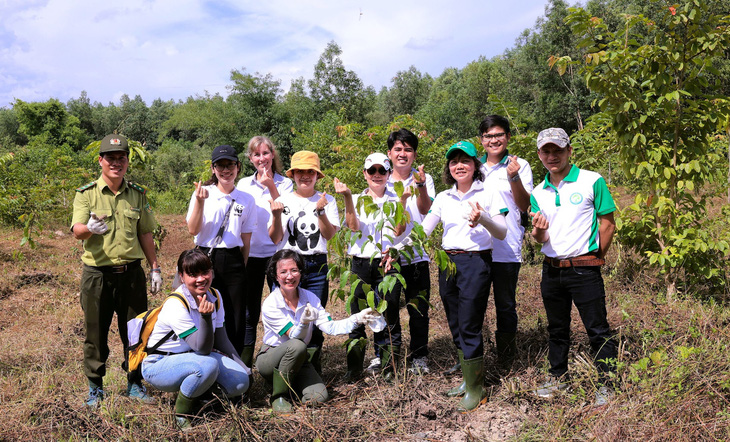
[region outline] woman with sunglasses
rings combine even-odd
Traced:
[[[386,319],[389,329],[379,331],[374,334],[375,353],[381,359],[381,368],[385,376],[390,377],[393,371],[390,367],[395,367],[401,344],[401,330],[399,318],[399,290],[393,290],[384,294],[380,293],[378,287],[384,278],[381,268],[382,251],[391,247],[391,240],[404,232],[405,225],[392,226],[385,222],[384,203],[398,203],[398,195],[387,187],[388,179],[392,171],[391,163],[387,156],[381,153],[372,153],[365,159],[363,174],[369,186],[359,194],[354,196],[347,185],[335,178],[334,185],[337,193],[343,195],[345,204],[345,220],[348,228],[358,236],[347,252],[352,256],[351,271],[361,279],[354,293],[354,299],[350,305],[351,313],[359,312],[365,303],[366,294],[361,284],[368,284],[373,289],[378,300],[384,297],[387,302]],[[347,367],[346,380],[351,383],[361,377],[366,346],[364,340],[347,351]],[[368,214],[363,203],[358,209],[358,200],[367,196],[381,210]],[[365,328],[361,325],[348,334],[351,339],[366,338]]]
[[[425,234],[430,235],[440,221],[443,226],[442,247],[454,264],[457,273],[451,274],[446,270],[439,271],[439,290],[454,344],[458,351],[464,383],[446,393],[450,396],[465,395],[458,405],[458,410],[465,411],[475,409],[486,395],[484,387],[482,326],[487,306],[492,257],[493,238],[504,239],[507,232],[505,217],[506,205],[499,193],[483,185],[483,177],[475,146],[468,142],[462,141],[451,146],[447,151],[443,174],[444,183],[453,187],[438,194],[422,224]],[[396,248],[411,242],[406,237]],[[389,268],[390,254],[385,268]]]
[[[225,323],[227,334],[239,355],[243,352],[246,330],[246,301],[245,268],[249,252],[252,232],[256,229],[255,202],[252,196],[237,189],[234,185],[242,167],[234,148],[227,145],[220,145],[213,150],[211,158],[211,178],[202,184],[198,182],[191,198],[186,220],[190,234],[195,236],[195,245],[209,256],[213,263],[214,277],[211,285],[220,291],[226,312]]]
[[[272,219],[269,229],[270,238],[279,248],[294,250],[301,254],[306,265],[301,278],[301,287],[310,291],[318,297],[322,306],[326,306],[329,295],[327,255],[327,241],[333,237],[339,229],[340,225],[338,209],[334,198],[324,192],[316,191],[315,186],[324,175],[320,169],[320,160],[316,153],[304,150],[294,153],[291,158],[290,168],[285,175],[293,179],[296,187],[294,192],[281,196],[271,205]],[[309,343],[310,360],[317,371],[321,374],[321,349],[324,339],[322,334],[316,327]]]
[[[306,265],[302,255],[292,249],[283,249],[275,253],[271,258],[267,272],[269,278],[277,280],[276,287],[264,301],[262,308],[262,320],[264,332],[263,344],[256,360],[256,366],[259,372],[272,386],[270,402],[275,413],[288,413],[292,411],[290,393],[294,392],[303,402],[312,405],[320,405],[329,399],[326,387],[320,375],[309,361],[307,347],[315,330],[320,330],[331,335],[340,335],[348,333],[361,324],[384,327],[381,316],[367,308],[345,319],[334,320],[321,304],[318,296],[300,286],[300,281],[303,279]]]

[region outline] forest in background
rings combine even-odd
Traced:
[[[104,134],[122,133],[134,142],[129,177],[147,186],[155,209],[162,213],[182,213],[187,206],[193,182],[207,175],[212,147],[228,143],[238,150],[246,175],[254,170],[245,158],[246,143],[253,135],[268,135],[279,148],[285,167],[292,153],[305,148],[319,153],[326,176],[322,190],[327,189],[335,175],[358,190],[366,185],[359,172],[363,158],[372,151],[385,151],[387,134],[403,126],[420,136],[419,159],[432,175],[439,176],[446,147],[464,138],[477,144],[477,126],[486,114],[502,114],[514,125],[510,150],[531,162],[536,184],[545,175],[533,145],[537,131],[549,127],[564,127],[575,145],[575,164],[601,172],[618,194],[632,195],[633,203],[620,208],[618,244],[638,252],[637,276],[647,267],[659,272],[658,282],[671,295],[677,291],[727,296],[728,213],[728,125],[730,85],[728,3],[718,0],[687,1],[681,4],[664,1],[592,0],[576,10],[563,0],[550,0],[533,28],[525,30],[512,47],[493,59],[481,57],[461,68],[451,67],[435,78],[414,67],[394,73],[390,86],[377,91],[363,83],[355,72],[345,68],[338,44],[330,41],[314,67],[311,78],[296,78],[285,93],[280,81],[268,74],[247,72],[245,68],[232,68],[227,96],[202,94],[178,101],[157,99],[148,105],[141,97],[124,95],[117,104],[93,102],[85,93],[64,103],[52,98],[42,103],[17,100],[0,112],[0,223],[25,229],[18,246],[34,246],[33,237],[52,226],[68,226],[75,188],[98,177],[95,148]]]

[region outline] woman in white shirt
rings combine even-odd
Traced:
[[[250,251],[246,267],[246,303],[245,334],[241,359],[249,366],[252,362],[254,349],[261,308],[261,300],[266,271],[270,257],[276,252],[277,246],[271,239],[268,233],[268,226],[272,218],[271,209],[271,202],[283,195],[293,192],[293,184],[291,180],[281,175],[282,167],[278,152],[274,144],[267,136],[255,136],[249,141],[247,155],[251,163],[256,169],[253,175],[241,179],[236,187],[254,198],[256,206],[254,210],[257,223],[257,227],[252,233],[250,241]],[[268,280],[268,285],[270,289],[274,280]]]
[[[212,263],[205,253],[197,249],[183,251],[178,260],[178,271],[183,283],[175,292],[176,297],[170,296],[164,303],[148,341],[149,347],[158,346],[142,361],[142,374],[145,380],[157,389],[168,392],[178,392],[175,408],[177,425],[182,429],[192,426],[188,417],[194,414],[197,398],[217,383],[226,397],[242,396],[248,389],[250,370],[241,360],[228,338],[223,324],[225,311],[211,285],[213,277]]]
[[[443,226],[442,247],[455,265],[456,273],[451,275],[445,270],[439,271],[439,290],[453,340],[459,354],[464,382],[459,386],[449,391],[450,396],[465,395],[457,407],[463,411],[474,409],[486,395],[484,388],[482,328],[489,292],[487,283],[490,279],[493,238],[503,239],[507,232],[505,218],[506,206],[499,193],[485,187],[476,150],[473,144],[462,141],[451,146],[447,152],[443,175],[444,182],[453,187],[438,194],[422,224],[425,234],[430,235],[440,221]],[[408,244],[408,238],[401,244]]]
[[[276,252],[269,262],[268,277],[277,280],[277,286],[264,301],[262,308],[262,321],[264,329],[263,345],[256,359],[256,366],[259,372],[273,387],[270,402],[275,413],[288,413],[292,411],[292,405],[289,399],[291,389],[301,398],[302,402],[318,405],[329,399],[326,387],[318,373],[309,361],[307,347],[315,330],[320,330],[331,335],[347,334],[360,324],[380,323],[383,319],[368,308],[345,319],[334,321],[321,304],[317,295],[299,286],[305,268],[305,262],[300,254],[293,250],[286,249]]]
[[[213,263],[214,277],[212,286],[220,291],[226,311],[225,325],[229,337],[240,356],[244,346],[246,330],[246,301],[245,268],[250,248],[251,233],[256,229],[255,202],[250,195],[235,188],[235,181],[242,168],[233,146],[223,145],[213,149],[211,160],[211,179],[203,183],[196,183],[196,188],[192,195],[186,219],[189,233],[194,236],[195,245],[208,255]]]
[[[318,297],[322,306],[326,306],[329,296],[327,254],[327,242],[339,231],[340,224],[337,206],[334,198],[324,192],[315,191],[317,181],[325,176],[320,169],[320,162],[317,154],[310,151],[300,151],[291,156],[291,167],[286,173],[296,184],[295,192],[280,196],[272,206],[272,221],[269,231],[272,241],[278,244],[279,248],[294,250],[301,254],[305,263],[305,269],[301,276],[301,287],[310,291]],[[310,359],[316,370],[321,374],[321,349],[324,337],[319,330],[315,328],[314,335],[309,343]]]

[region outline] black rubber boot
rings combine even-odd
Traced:
[[[484,387],[484,370],[483,357],[480,357],[462,361],[462,372],[466,386],[466,392],[464,396],[457,406],[459,411],[469,411],[475,409],[486,396],[486,391]]]

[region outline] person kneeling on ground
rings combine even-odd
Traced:
[[[327,389],[320,376],[308,359],[307,346],[311,338],[315,327],[325,333],[332,335],[340,335],[349,333],[361,324],[368,324],[375,329],[383,329],[385,324],[381,315],[368,308],[341,320],[333,321],[331,316],[322,306],[319,299],[314,293],[299,287],[301,276],[305,268],[304,260],[298,252],[284,248],[272,256],[268,269],[268,277],[277,281],[277,286],[265,300],[262,307],[262,320],[264,328],[263,346],[256,360],[256,367],[264,379],[272,385],[271,405],[275,413],[290,413],[293,405],[287,400],[291,390],[301,395],[302,402],[318,405],[329,400]]]
[[[224,326],[225,311],[215,291],[210,291],[213,275],[212,264],[207,255],[200,250],[193,249],[182,252],[178,260],[177,267],[183,283],[176,292],[185,299],[170,297],[164,303],[149,339],[150,347],[166,337],[171,330],[174,334],[143,360],[142,375],[147,382],[159,390],[178,393],[175,408],[177,424],[182,430],[191,426],[188,416],[193,414],[198,397],[217,384],[225,396],[230,398],[243,395],[248,389],[251,370],[242,362],[227,335]]]

